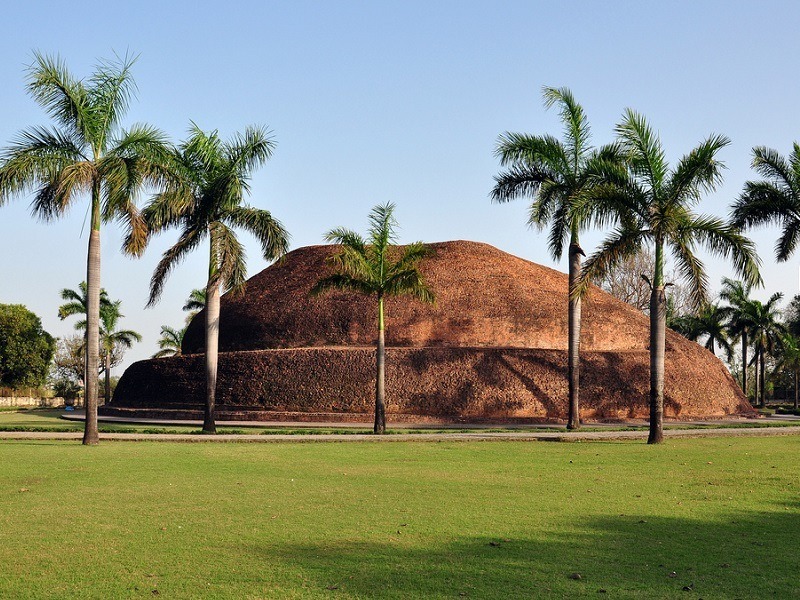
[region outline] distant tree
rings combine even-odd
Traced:
[[[653,260],[653,253],[649,248],[645,248],[639,253],[625,258],[612,270],[606,273],[596,284],[613,296],[633,306],[645,314],[649,313],[651,290],[645,278],[652,268]]]
[[[782,293],[774,293],[765,304],[756,300],[752,301],[753,311],[751,324],[749,328],[749,334],[756,353],[752,361],[756,366],[758,375],[757,383],[759,406],[764,407],[766,400],[766,359],[768,355],[774,355],[777,348],[782,338],[787,332],[782,320],[782,316],[778,306],[783,296]]]
[[[165,252],[152,277],[148,307],[158,302],[169,273],[190,252],[198,247],[204,239],[209,238],[209,264],[205,312],[206,401],[203,432],[216,433],[215,408],[218,354],[220,290],[242,292],[246,278],[245,251],[232,228],[243,228],[260,240],[263,259],[273,260],[283,255],[288,249],[288,233],[269,211],[244,205],[252,171],[266,162],[272,154],[274,143],[264,128],[250,127],[229,142],[222,141],[217,132],[206,133],[193,124],[189,138],[178,149],[172,158],[170,170],[170,182],[165,191],[155,196],[142,213],[149,233],[142,239],[132,235],[126,241],[126,250],[133,255],[142,255],[151,234],[175,227],[182,229],[178,241]]]
[[[86,340],[88,335],[87,324],[87,314],[88,304],[87,283],[84,281],[79,284],[78,290],[75,290],[66,288],[62,289],[60,294],[65,303],[60,306],[58,310],[59,319],[64,320],[69,317],[74,316],[78,316],[82,317],[74,324],[75,329],[84,332],[84,343],[82,347],[85,352]],[[101,288],[100,293],[100,311],[108,310],[111,302],[105,289]],[[83,382],[88,381],[85,372],[82,377]],[[87,362],[83,360],[84,366]]]
[[[730,143],[724,136],[712,136],[681,158],[674,168],[669,167],[661,142],[644,117],[628,108],[616,130],[627,161],[627,170],[609,175],[610,183],[593,193],[592,204],[600,216],[619,225],[584,266],[583,285],[601,278],[623,260],[640,252],[643,247],[654,247],[654,262],[649,279],[651,290],[650,325],[650,428],[648,443],[660,443],[663,439],[663,416],[666,308],[665,254],[669,252],[689,288],[693,305],[699,308],[708,298],[708,284],[704,266],[695,253],[698,245],[703,245],[716,255],[732,260],[736,268],[748,281],[760,283],[758,260],[753,243],[732,226],[715,217],[698,215],[692,210],[706,192],[713,190],[720,181],[722,165],[717,159],[717,153]]]
[[[121,301],[114,301],[104,309],[101,308],[101,326],[100,330],[102,369],[105,375],[105,383],[104,387],[105,403],[109,403],[111,399],[111,369],[122,361],[125,350],[131,348],[134,342],[141,342],[142,338],[140,334],[132,330],[126,330],[118,329],[119,320],[125,316],[120,311]]]
[[[733,340],[741,339],[742,371],[742,391],[748,397],[748,364],[749,332],[753,328],[756,317],[757,307],[754,300],[750,296],[752,285],[725,277],[722,280],[722,288],[719,295],[720,299],[728,303],[728,306],[724,308],[727,314],[727,325],[729,337]]]
[[[798,380],[800,377],[800,341],[797,336],[788,332],[781,337],[779,348],[778,360],[776,366],[776,370],[785,370],[792,373],[794,380],[794,409],[799,409],[800,391],[798,388]]]
[[[136,125],[124,132],[119,126],[135,90],[131,70],[134,60],[102,61],[88,79],[76,79],[61,59],[35,53],[33,65],[28,69],[27,91],[55,122],[55,127],[32,127],[21,132],[0,158],[0,206],[12,197],[34,192],[32,208],[35,215],[47,221],[62,217],[80,196],[90,195],[87,270],[87,354],[86,415],[83,444],[99,443],[97,423],[100,309],[100,231],[102,223],[120,219],[126,220],[134,236],[144,235],[134,200],[135,194],[146,184],[160,184],[162,172],[158,165],[166,154],[165,137],[150,126]]]
[[[727,359],[731,360],[733,356],[733,350],[727,338],[727,326],[728,316],[725,310],[716,304],[706,304],[698,312],[674,318],[669,326],[677,332],[691,340],[699,343],[701,339],[705,340],[705,346],[712,354],[716,354],[717,346],[724,351]]]
[[[180,356],[182,352],[182,343],[187,327],[178,330],[168,326],[161,326],[161,336],[158,342],[160,350],[153,355],[153,358],[161,358],[175,356]]]
[[[206,307],[206,289],[193,289],[190,294],[181,310],[188,312],[186,319],[187,324],[201,311]]]
[[[85,382],[85,362],[84,358],[85,348],[85,340],[83,336],[79,335],[71,335],[57,339],[55,352],[51,370],[51,379],[56,380],[63,379],[74,383],[82,388]]]
[[[0,304],[0,386],[13,388],[41,386],[46,382],[50,364],[55,350],[55,339],[43,330],[40,318],[22,305]]]
[[[330,290],[339,290],[355,292],[376,298],[378,334],[376,353],[376,384],[374,434],[384,434],[386,429],[385,410],[385,350],[384,327],[384,297],[410,295],[424,302],[434,303],[434,294],[427,286],[418,268],[418,262],[431,254],[430,246],[417,242],[404,246],[395,261],[391,256],[396,240],[395,230],[396,222],[393,217],[394,204],[386,203],[373,208],[369,216],[370,224],[367,240],[358,234],[343,228],[334,229],[325,236],[326,241],[340,245],[339,250],[329,257],[329,262],[335,273],[318,281],[311,291],[311,295],[318,295]]]
[[[582,106],[577,102],[569,89],[544,87],[543,92],[545,107],[558,106],[564,129],[563,142],[548,135],[539,136],[507,132],[500,136],[495,154],[506,169],[496,176],[491,198],[498,203],[520,198],[531,198],[529,223],[539,228],[550,227],[548,243],[550,254],[558,261],[566,247],[568,253],[569,275],[568,326],[568,378],[569,396],[567,429],[576,429],[580,426],[579,409],[579,356],[581,320],[581,298],[573,292],[580,276],[582,250],[578,236],[590,225],[591,203],[583,204],[579,210],[579,200],[587,195],[602,175],[606,162],[619,159],[615,146],[605,146],[599,149],[592,148],[590,127]]]
[[[789,333],[796,337],[800,337],[800,295],[795,295],[790,301],[787,307],[783,312],[784,318],[784,323]]]

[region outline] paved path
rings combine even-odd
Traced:
[[[524,432],[422,433],[404,433],[379,436],[368,434],[308,434],[298,435],[276,434],[221,434],[217,435],[181,434],[100,433],[100,439],[106,441],[149,441],[211,443],[234,442],[257,443],[292,442],[388,442],[421,441],[433,442],[450,441],[579,441],[602,440],[646,440],[648,431],[580,431],[576,432],[552,431],[528,431]],[[800,426],[780,427],[727,428],[707,429],[664,429],[664,438],[745,437],[800,435]],[[82,440],[82,432],[0,432],[0,439],[11,440]]]

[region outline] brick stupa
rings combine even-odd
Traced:
[[[433,306],[409,298],[389,299],[386,304],[386,381],[388,422],[562,422],[567,416],[567,275],[478,242],[455,241],[431,244],[436,253],[420,265],[427,282],[438,298]],[[370,421],[374,403],[376,318],[375,300],[339,292],[312,298],[307,294],[316,281],[329,272],[325,259],[335,248],[329,245],[299,248],[250,279],[242,296],[222,296],[217,402],[218,419],[325,421]],[[581,414],[584,421],[647,418],[649,385],[648,318],[636,309],[593,287],[583,307],[581,370]],[[139,361],[125,371],[110,405],[100,411],[105,414],[201,418],[205,395],[203,312],[192,320],[183,342],[183,356]],[[723,362],[699,345],[669,330],[666,341],[665,417],[677,419],[720,418],[754,414]]]

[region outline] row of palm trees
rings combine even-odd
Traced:
[[[227,141],[192,124],[186,141],[174,147],[156,127],[139,124],[123,130],[120,124],[136,89],[130,71],[136,59],[128,56],[99,63],[90,77],[78,80],[67,68],[63,60],[37,53],[27,75],[27,91],[53,120],[53,125],[24,129],[0,155],[0,206],[14,197],[33,193],[32,212],[46,222],[63,216],[81,196],[88,195],[90,220],[86,288],[86,416],[83,444],[98,444],[97,413],[101,305],[100,260],[101,225],[117,219],[128,229],[123,252],[140,257],[152,236],[173,226],[180,230],[179,240],[165,252],[152,277],[149,304],[157,302],[169,273],[185,256],[209,238],[209,268],[206,289],[206,357],[207,403],[203,429],[213,433],[220,290],[240,290],[246,278],[244,250],[233,228],[249,230],[260,240],[264,259],[271,260],[283,254],[288,246],[288,233],[269,212],[244,205],[251,173],[270,157],[275,144],[264,127],[251,127]],[[134,201],[143,189],[155,192],[148,205],[141,212]]]
[[[48,221],[62,216],[84,193],[90,197],[90,229],[87,263],[86,314],[86,422],[83,444],[97,444],[97,378],[100,342],[100,233],[102,224],[118,219],[128,230],[122,251],[141,257],[153,235],[174,227],[180,230],[178,241],[165,252],[151,279],[149,305],[157,303],[169,274],[187,254],[209,239],[209,269],[205,290],[207,398],[203,429],[214,432],[220,291],[240,291],[246,278],[245,252],[233,229],[242,228],[258,237],[265,260],[279,258],[288,249],[288,233],[270,212],[244,205],[252,172],[270,158],[275,144],[264,127],[250,127],[227,142],[191,123],[188,139],[174,147],[160,131],[148,125],[119,126],[134,92],[131,57],[100,63],[88,79],[75,79],[61,59],[36,54],[27,79],[27,90],[54,120],[54,126],[25,129],[0,155],[0,206],[13,197],[33,192],[33,214]],[[654,248],[654,263],[647,279],[651,289],[651,444],[662,439],[664,348],[666,309],[664,266],[668,252],[689,284],[695,306],[701,306],[708,296],[706,271],[694,252],[698,244],[731,261],[747,285],[761,284],[754,246],[740,229],[776,220],[785,227],[778,249],[778,260],[786,260],[797,243],[800,147],[787,162],[774,151],[754,149],[754,165],[765,181],[748,183],[729,221],[694,213],[695,205],[720,182],[722,165],[716,154],[730,142],[724,136],[711,136],[669,168],[660,140],[642,115],[627,109],[616,128],[617,140],[595,150],[584,111],[567,89],[544,88],[545,106],[558,106],[565,128],[564,139],[508,133],[501,135],[496,152],[503,167],[490,196],[499,203],[521,197],[531,197],[530,224],[550,228],[549,248],[556,259],[567,246],[569,258],[569,428],[579,427],[579,389],[580,301],[589,285],[647,246]],[[344,247],[332,260],[339,278],[320,283],[317,292],[334,286],[377,294],[379,303],[398,281],[390,281],[382,255],[391,247],[391,204],[373,210],[370,239],[364,240],[344,229],[331,231],[327,238]],[[582,266],[579,235],[589,227],[612,227],[611,234]],[[422,299],[429,293],[414,277],[416,260],[424,254],[423,247],[396,271],[408,279],[408,289]],[[136,195],[146,189],[154,193],[143,211],[135,205]],[[376,389],[376,416],[381,392]]]
[[[781,311],[779,305],[784,295],[775,292],[765,303],[751,297],[751,288],[740,281],[723,278],[719,299],[727,304],[717,302],[704,305],[699,311],[672,319],[669,326],[691,340],[702,342],[713,353],[720,349],[731,364],[734,359],[734,344],[741,341],[741,383],[743,392],[748,395],[748,368],[752,366],[755,374],[754,399],[762,408],[766,402],[767,358],[773,359],[775,373],[785,370],[795,374],[800,368],[800,317],[796,309],[800,301],[800,296],[796,297],[788,311]],[[748,360],[750,349],[753,353],[752,358]],[[797,403],[797,390],[795,390],[795,403]]]
[[[787,260],[796,247],[800,225],[800,146],[796,145],[788,161],[773,150],[759,147],[753,150],[753,166],[763,180],[748,182],[733,206],[729,220],[695,213],[695,206],[720,183],[723,166],[717,154],[731,142],[724,136],[713,134],[681,158],[673,168],[668,163],[660,139],[643,116],[627,108],[615,129],[617,139],[601,148],[593,148],[587,116],[568,89],[543,88],[545,107],[558,106],[564,129],[562,141],[550,136],[506,132],[499,137],[496,153],[504,170],[496,176],[491,198],[498,203],[526,197],[531,200],[529,224],[542,229],[549,226],[549,250],[556,260],[567,246],[569,257],[569,333],[568,356],[569,402],[568,429],[579,428],[579,388],[580,302],[592,282],[597,282],[622,263],[650,248],[655,256],[649,273],[642,274],[650,287],[650,428],[648,443],[657,443],[663,440],[663,414],[666,306],[665,262],[669,256],[688,287],[692,304],[698,311],[709,303],[708,277],[696,251],[698,245],[731,262],[747,290],[762,283],[759,271],[760,262],[753,243],[743,233],[743,229],[776,221],[784,227],[776,249],[778,261]],[[611,233],[582,267],[579,234],[590,227],[611,228]],[[770,338],[762,335],[756,347],[760,362]],[[743,349],[755,331],[744,330]]]

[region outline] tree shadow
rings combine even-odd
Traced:
[[[322,545],[300,543],[252,545],[245,549],[277,568],[299,569],[308,594],[347,598],[570,598],[574,597],[641,598],[796,598],[796,534],[800,527],[797,504],[768,511],[739,513],[732,511],[723,519],[660,517],[639,514],[589,517],[566,532],[551,533],[518,531],[512,536],[513,524],[498,524],[498,536],[464,534],[444,543],[426,543],[425,535],[395,523],[386,523],[386,542],[331,539]]]

